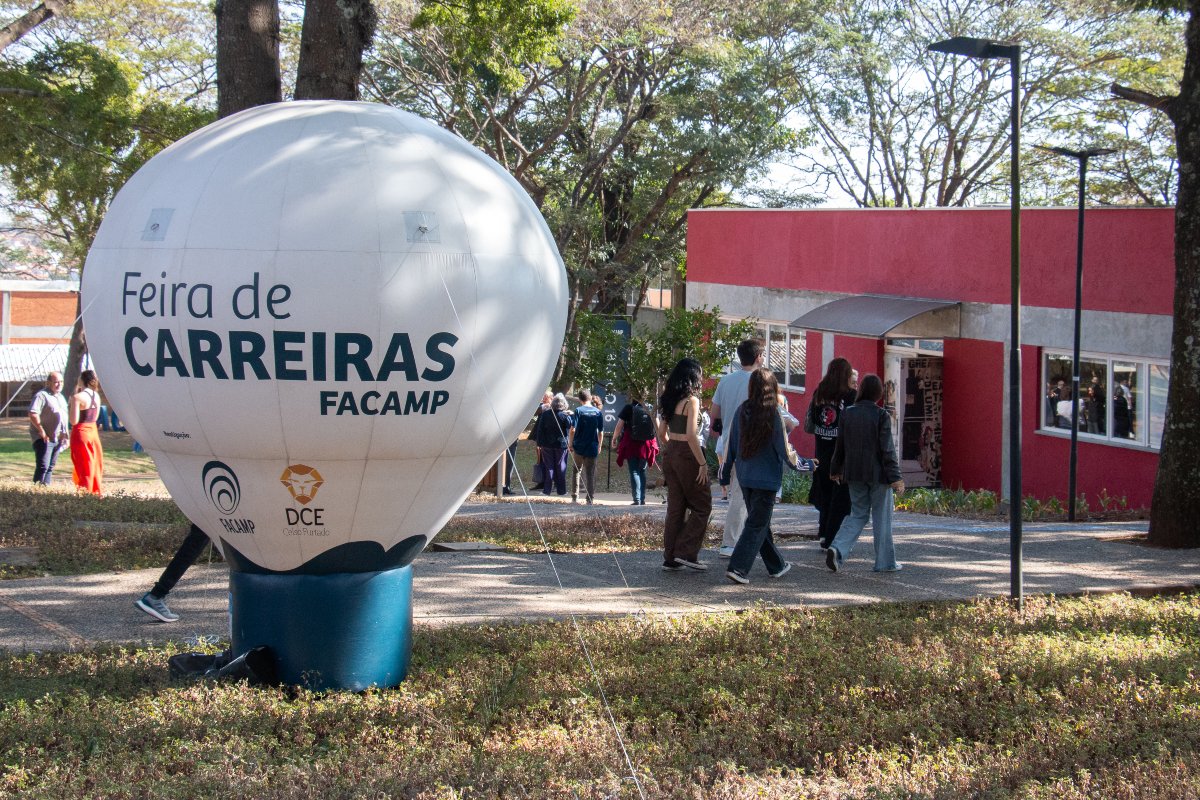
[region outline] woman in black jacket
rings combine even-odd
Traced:
[[[890,414],[877,405],[884,393],[882,382],[877,375],[868,375],[862,380],[856,403],[843,412],[830,469],[832,481],[847,483],[851,500],[851,509],[826,553],[826,565],[836,573],[850,553],[869,519],[873,529],[876,571],[896,571],[903,567],[895,558],[891,529],[893,506],[893,491],[901,494],[904,490],[895,445],[892,435]]]
[[[855,403],[856,395],[853,386],[853,368],[846,358],[835,358],[830,362],[825,375],[816,388],[808,410],[805,429],[814,435],[817,466],[813,473],[810,501],[819,512],[819,542],[823,550],[828,548],[851,507],[848,489],[844,483],[835,483],[830,478],[830,466],[838,434],[839,422],[843,411]]]

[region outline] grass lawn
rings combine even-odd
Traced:
[[[32,479],[35,466],[34,455],[28,431],[29,423],[27,418],[0,418],[0,478],[10,478],[28,481]],[[122,480],[138,477],[157,478],[157,472],[152,458],[145,452],[133,453],[133,438],[126,432],[106,431],[100,430],[100,436],[104,452],[105,476],[117,476]],[[71,462],[69,449],[60,453],[55,470],[55,481],[67,486],[71,486]]]
[[[352,694],[169,682],[164,664],[172,649],[103,648],[78,652],[0,656],[0,796],[29,798],[253,797],[258,798],[638,798],[614,731],[614,720],[646,798],[1098,798],[1195,798],[1200,796],[1200,688],[1195,671],[1200,651],[1200,595],[1137,599],[1116,595],[1079,599],[1030,598],[1020,614],[1005,601],[874,606],[831,610],[756,610],[745,613],[583,622],[579,628],[597,668],[599,685],[587,670],[571,623],[417,630],[411,677],[397,689]]]

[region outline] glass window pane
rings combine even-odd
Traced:
[[[1045,384],[1043,410],[1043,427],[1071,428],[1071,396],[1073,375],[1071,367],[1072,361],[1070,356],[1046,353],[1044,366]]]
[[[1140,366],[1138,363],[1113,360],[1113,375],[1114,385],[1111,396],[1112,410],[1112,438],[1135,440],[1143,439],[1139,415],[1143,413],[1141,391]]]
[[[1150,364],[1149,369],[1149,444],[1155,448],[1160,448],[1165,422],[1167,394],[1169,384],[1170,366]]]
[[[806,342],[804,330],[788,328],[788,385],[797,388],[803,388],[805,383],[806,359]]]
[[[1108,388],[1110,384],[1107,373],[1107,361],[1097,360],[1081,357],[1080,380],[1080,391],[1082,398],[1080,425],[1080,432],[1105,436],[1108,429]]]

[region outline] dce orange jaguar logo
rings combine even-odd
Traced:
[[[310,503],[316,496],[324,481],[323,477],[315,468],[300,464],[294,464],[287,467],[283,472],[280,479],[281,483],[285,486],[295,501],[303,505]]]

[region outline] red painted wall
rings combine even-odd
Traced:
[[[775,210],[715,210],[690,212],[688,239],[688,281],[845,293],[874,293],[1008,304],[1010,288],[1008,209]],[[1174,288],[1173,209],[1167,208],[1088,209],[1085,233],[1085,309],[1171,315]],[[1003,453],[1008,446],[1002,435],[1005,348],[1001,342],[946,340],[944,362],[943,485],[1000,490]],[[1077,214],[1074,209],[1028,209],[1022,215],[1022,302],[1026,305],[1073,308]],[[1037,432],[1041,397],[1039,348],[1022,348],[1022,466],[1025,495],[1068,499],[1069,439]],[[1158,457],[1157,453],[1079,440],[1077,486],[1094,507],[1100,490],[1125,498],[1131,507],[1149,507]],[[882,372],[883,342],[840,335],[834,339],[833,356],[847,357],[862,375]],[[809,332],[807,389],[811,393],[821,377],[823,335]],[[812,437],[797,431],[791,439],[802,454],[812,456]],[[799,418],[807,407],[807,395],[790,394],[788,403]]]
[[[688,249],[688,281],[853,293],[871,293],[1007,304],[1010,296],[1010,216],[1007,209],[702,210],[689,212]],[[1174,282],[1174,208],[1100,208],[1088,209],[1085,222],[1085,309],[1171,314]],[[1073,308],[1078,216],[1074,209],[1026,209],[1022,214],[1022,302],[1027,305]]]
[[[970,340],[945,340],[944,345],[943,379],[942,466],[942,484],[949,488],[987,489],[998,493],[1001,487],[1002,455],[1005,444],[1002,434],[1003,397],[1006,391],[1003,376],[1003,366],[1007,351],[1002,343]]]

